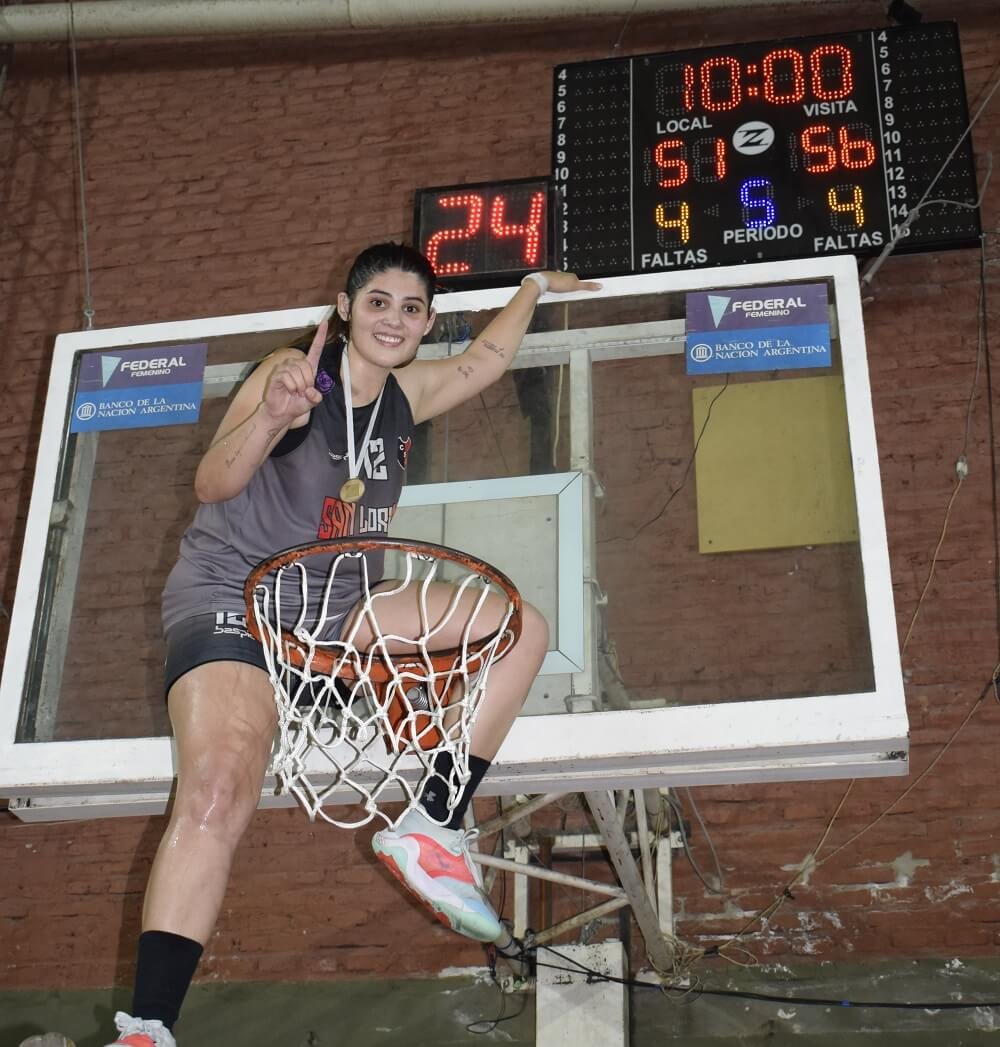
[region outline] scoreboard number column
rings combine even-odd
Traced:
[[[906,158],[904,151],[902,132],[897,126],[896,103],[894,92],[897,88],[897,80],[889,34],[885,29],[872,36],[873,57],[876,74],[876,84],[885,181],[890,222],[889,229],[890,240],[898,235],[900,226],[909,214],[905,173]]]
[[[556,267],[583,274],[625,272],[632,270],[630,219],[631,211],[629,166],[631,127],[628,58],[555,66],[553,84],[552,168],[555,191]]]
[[[569,267],[568,257],[569,243],[568,236],[570,225],[570,205],[566,189],[571,174],[568,160],[566,127],[569,107],[567,77],[567,69],[564,67],[556,71],[556,97],[554,127],[554,180],[557,187],[556,196],[557,211],[556,220],[557,235],[560,245],[558,252],[559,264],[564,271]]]

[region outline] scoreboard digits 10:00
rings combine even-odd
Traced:
[[[897,235],[969,124],[957,29],[954,23],[935,23],[800,39],[563,65],[555,68],[553,136],[556,248],[560,267],[583,273],[628,273],[843,253],[876,254]],[[901,250],[965,246],[975,241],[980,231],[978,209],[928,202],[905,230]],[[967,136],[933,187],[932,199],[975,204],[976,184],[971,144]]]

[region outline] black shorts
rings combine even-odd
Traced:
[[[173,684],[189,671],[203,664],[220,661],[242,662],[258,667],[267,675],[268,669],[262,645],[247,629],[245,614],[237,612],[211,612],[183,619],[165,632],[166,654],[164,674],[164,697],[168,697]],[[338,692],[349,696],[351,690],[338,680],[335,686]],[[324,690],[322,683],[317,683],[315,693],[322,694]],[[312,692],[307,690],[306,697]]]
[[[267,674],[268,670],[261,642],[252,636],[246,626],[246,618],[244,613],[219,611],[202,614],[184,619],[168,629],[165,634],[167,652],[165,662],[164,695],[168,695],[173,684],[187,672],[203,664],[218,661],[235,661],[257,666]]]

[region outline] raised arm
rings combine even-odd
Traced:
[[[528,328],[542,290],[535,280],[528,280],[517,289],[509,302],[461,354],[441,360],[417,360],[394,373],[408,397],[416,422],[426,421],[476,396],[500,378],[511,364]],[[547,271],[541,274],[546,280],[549,292],[562,293],[583,290],[600,290],[601,284],[589,281],[582,281],[573,273]]]
[[[241,493],[286,430],[306,425],[311,409],[323,398],[314,385],[317,366],[326,340],[327,324],[324,320],[319,326],[306,355],[295,349],[279,349],[266,358],[241,386],[229,407],[210,446],[199,463],[194,484],[197,497],[204,503],[221,502]]]

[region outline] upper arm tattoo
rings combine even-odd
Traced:
[[[502,358],[505,358],[505,350],[491,341],[483,339],[481,343],[483,347],[492,353]]]

